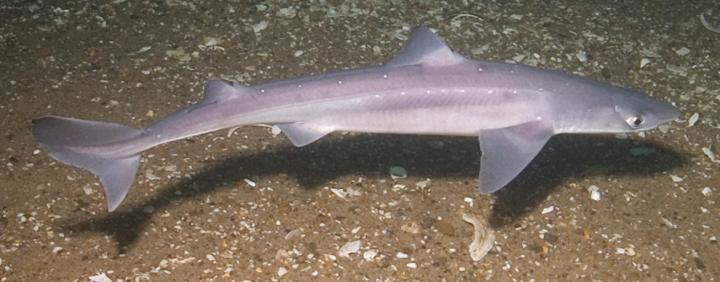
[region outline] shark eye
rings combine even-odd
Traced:
[[[642,116],[640,115],[635,115],[630,117],[626,120],[626,121],[628,125],[634,128],[637,128],[641,126],[644,122],[644,120]]]

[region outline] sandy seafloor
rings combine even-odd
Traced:
[[[712,281],[720,277],[720,164],[710,159],[712,151],[720,157],[720,36],[700,23],[702,13],[710,27],[720,27],[720,1],[461,1],[441,2],[365,1],[361,4],[344,4],[340,1],[311,1],[293,4],[282,1],[5,1],[0,2],[0,145],[0,281],[83,281],[102,273],[114,281],[267,281],[272,280],[413,281]],[[471,58],[516,62],[565,71],[640,90],[677,105],[682,112],[680,120],[642,135],[556,136],[521,176],[499,193],[489,196],[477,193],[479,150],[475,138],[352,134],[336,133],[308,147],[294,148],[283,135],[274,136],[268,128],[254,127],[224,130],[164,145],[145,152],[137,180],[124,204],[114,213],[107,212],[101,188],[92,174],[55,162],[30,138],[30,119],[50,114],[121,123],[139,128],[170,112],[201,99],[203,82],[216,76],[249,84],[387,62],[399,49],[412,26],[431,26],[457,51]],[[481,260],[473,263],[468,251],[474,228],[461,219],[464,212],[484,220],[496,235],[493,249]],[[392,180],[388,171],[393,165],[407,169],[408,178]],[[340,247],[358,241],[358,252],[340,256]],[[588,189],[595,185],[600,197],[593,200]]]

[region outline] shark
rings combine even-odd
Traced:
[[[678,118],[680,112],[673,105],[634,90],[559,71],[542,69],[526,65],[469,59],[452,50],[429,28],[421,27],[413,30],[399,54],[385,64],[250,85],[219,79],[208,80],[205,85],[203,99],[168,115],[142,129],[132,128],[118,124],[56,116],[46,116],[32,120],[32,133],[39,144],[57,161],[92,172],[101,180],[109,212],[118,208],[133,184],[142,152],[165,143],[226,128],[248,125],[269,124],[277,126],[295,146],[305,146],[335,131],[375,133],[462,136],[477,136],[481,150],[479,180],[479,192],[488,195],[504,187],[523,171],[552,136],[559,134],[586,133],[628,133],[649,130]]]

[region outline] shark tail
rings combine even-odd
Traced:
[[[121,157],[109,157],[102,155],[100,150],[82,150],[89,147],[102,145],[129,139],[138,135],[143,131],[117,124],[83,120],[63,117],[47,116],[32,121],[32,132],[34,137],[53,158],[63,163],[88,170],[99,178],[104,190],[109,211],[115,210],[126,196],[138,170],[140,157],[139,152],[133,155]]]

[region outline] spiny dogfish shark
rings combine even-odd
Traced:
[[[32,133],[41,146],[55,159],[63,163],[88,170],[98,177],[104,189],[109,212],[115,210],[126,196],[134,180],[142,152],[158,145],[221,129],[246,125],[267,124],[277,125],[295,146],[305,146],[334,131],[464,136],[478,136],[481,152],[479,187],[481,193],[492,193],[504,187],[526,167],[553,135],[567,133],[624,133],[648,130],[677,118],[680,112],[673,106],[636,91],[557,71],[545,70],[530,66],[469,59],[453,51],[428,28],[421,27],[413,31],[399,54],[385,65],[301,77],[250,86],[223,80],[211,80],[206,83],[202,100],[177,111],[142,129],[136,129],[117,124],[54,116],[47,116],[33,120]]]

